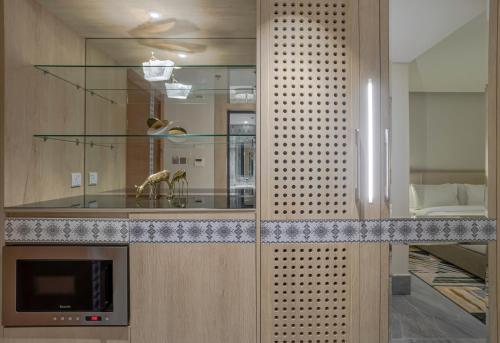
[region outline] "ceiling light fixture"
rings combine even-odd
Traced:
[[[178,57],[183,58],[187,58],[187,54],[182,53],[178,53]]]
[[[190,92],[192,88],[192,85],[183,84],[179,83],[174,79],[174,82],[170,83],[165,83],[166,92],[168,98],[177,99],[187,99]]]
[[[162,16],[161,15],[159,12],[155,11],[149,11],[148,14],[151,19],[158,19]]]
[[[143,68],[144,78],[148,81],[154,82],[155,81],[168,81],[170,78],[174,68],[175,62],[168,60],[159,60],[155,57],[153,51],[151,57],[149,61],[143,62]]]

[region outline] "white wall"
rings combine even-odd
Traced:
[[[409,75],[408,64],[396,64],[392,63],[390,67],[391,103],[391,137],[392,141],[391,148],[391,186],[390,190],[391,206],[391,217],[409,217],[409,172],[410,168],[409,115]],[[403,244],[392,244],[391,275],[408,275],[408,246]]]
[[[485,170],[485,135],[486,101],[484,93],[410,93],[410,165],[412,170]]]
[[[484,92],[487,81],[488,49],[488,21],[484,12],[447,37],[414,60],[410,65],[410,92]]]
[[[410,164],[410,148],[409,91],[409,75],[408,64],[391,64],[391,81],[391,130],[392,134],[391,155],[391,217],[407,217],[409,214],[409,199],[408,192]]]
[[[214,185],[214,149],[213,138],[204,138],[199,140],[200,144],[196,145],[190,145],[182,144],[176,145],[166,141],[163,147],[163,159],[165,168],[173,172],[179,169],[186,169],[190,190],[199,189],[213,189]],[[174,126],[178,126],[182,127],[192,134],[199,133],[203,133],[210,134],[214,133],[214,95],[204,95],[203,100],[196,103],[186,104],[186,101],[165,98],[163,113],[163,118],[170,120],[175,122]],[[172,156],[180,156],[187,157],[187,165],[172,165]],[[194,158],[205,158],[205,167],[194,167]],[[225,138],[217,138],[218,143]]]

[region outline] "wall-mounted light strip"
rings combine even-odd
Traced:
[[[368,202],[371,204],[374,200],[374,132],[373,93],[373,83],[371,78],[368,81],[367,93],[368,119]]]

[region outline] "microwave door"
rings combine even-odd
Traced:
[[[62,260],[16,260],[16,312],[108,312],[113,311],[112,286],[113,265],[111,260]]]

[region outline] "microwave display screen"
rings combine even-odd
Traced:
[[[113,311],[113,265],[111,260],[17,260],[16,273],[16,308],[18,312],[108,312]]]

